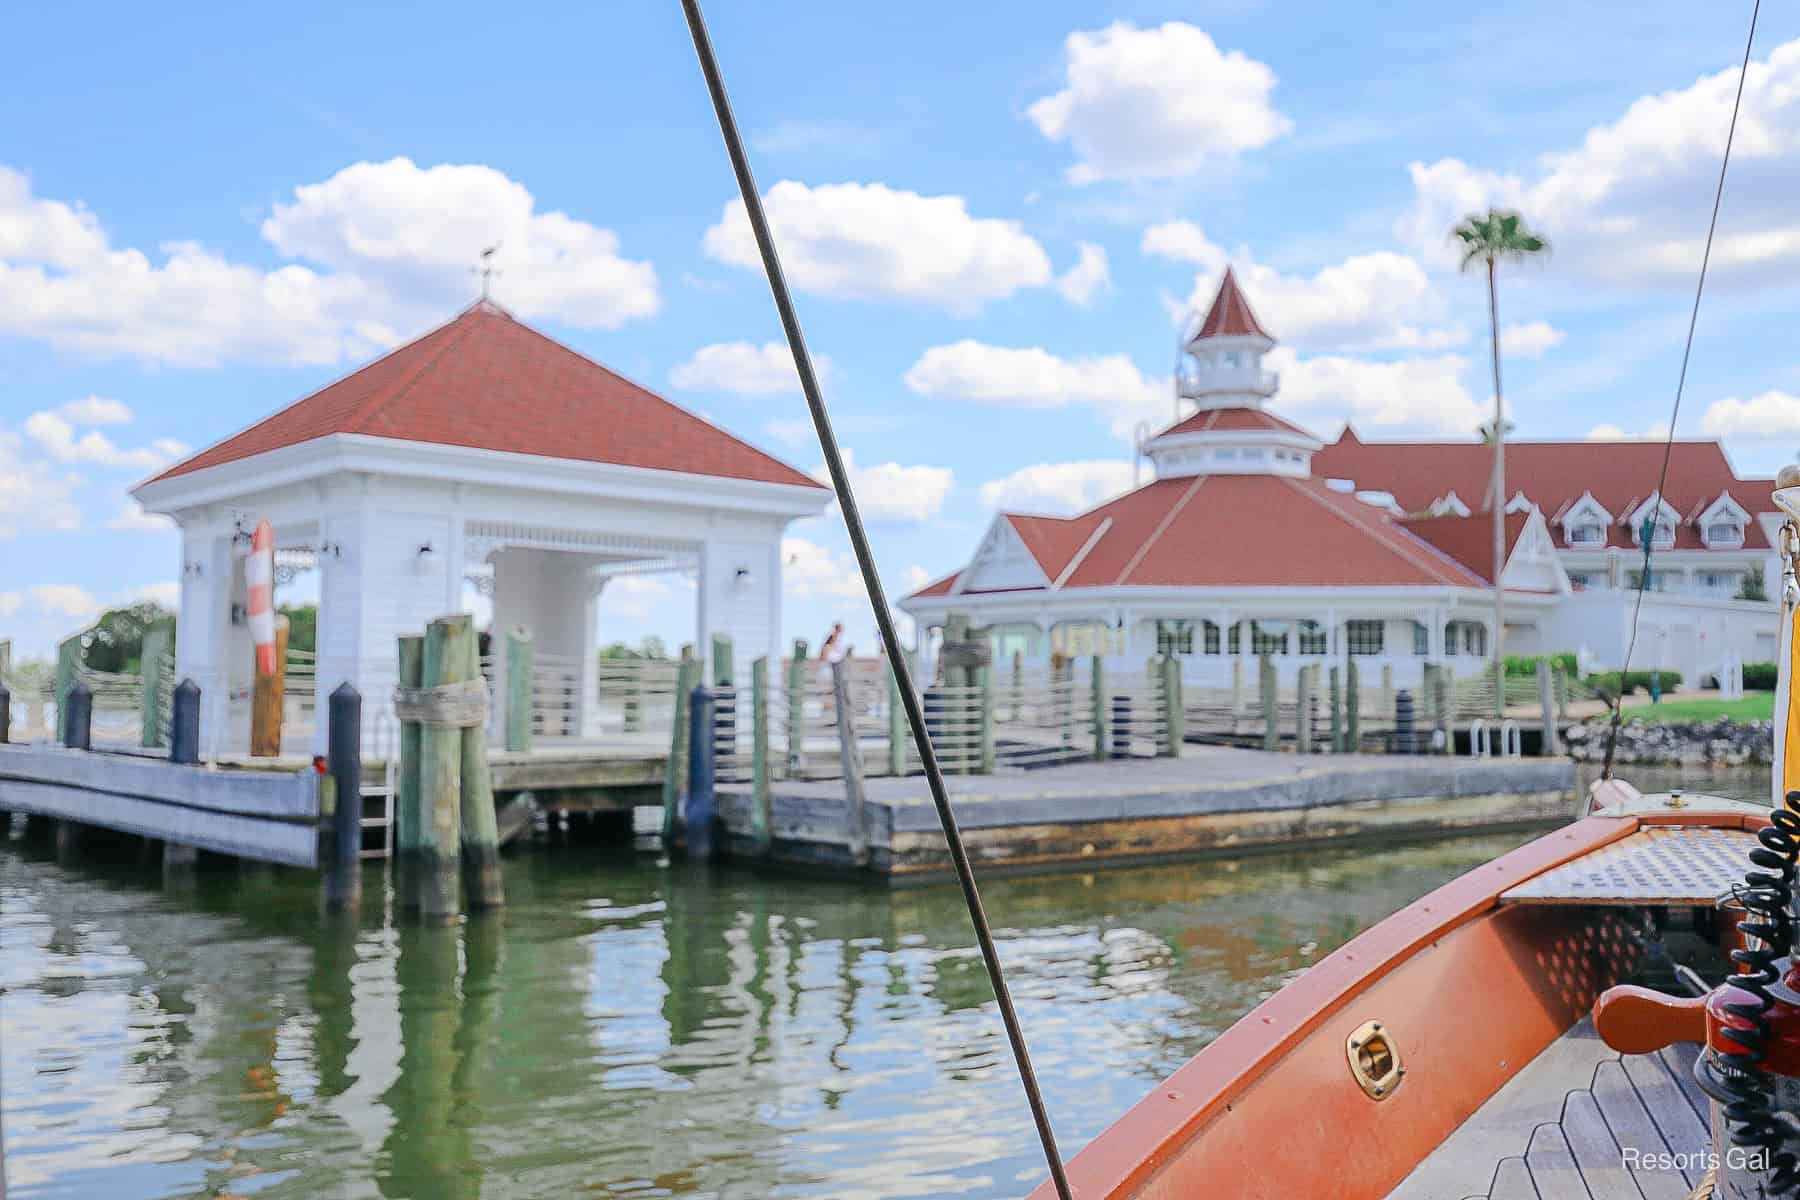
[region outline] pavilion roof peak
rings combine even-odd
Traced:
[[[1263,328],[1252,310],[1231,266],[1228,264],[1215,296],[1199,329],[1192,340],[1196,341],[1219,337],[1257,337],[1273,342],[1274,338]]]

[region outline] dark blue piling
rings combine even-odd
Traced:
[[[346,681],[331,693],[328,703],[328,771],[333,784],[335,802],[326,875],[326,906],[332,910],[354,910],[359,906],[361,889],[361,854],[363,807],[361,779],[361,698],[359,692]]]
[[[712,859],[714,851],[716,726],[715,722],[716,702],[712,691],[703,686],[694,688],[689,698],[691,739],[689,743],[688,788],[684,804],[685,841],[688,856],[702,860]]]
[[[77,679],[65,694],[63,702],[62,724],[63,744],[69,749],[91,750],[92,692],[85,683]]]

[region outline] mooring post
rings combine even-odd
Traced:
[[[687,696],[691,734],[687,757],[688,775],[683,818],[686,851],[690,858],[710,861],[714,852],[713,830],[715,811],[715,698],[711,690],[703,686],[695,686]]]
[[[718,688],[730,688],[734,681],[734,650],[732,638],[725,634],[714,634],[711,639],[712,673],[713,687]]]
[[[1362,745],[1360,702],[1360,670],[1354,657],[1348,657],[1346,661],[1346,752],[1351,753],[1360,753]]]
[[[164,687],[164,667],[163,658],[169,644],[169,633],[165,626],[153,626],[144,633],[140,661],[140,745],[147,748],[161,747],[165,744],[162,729],[162,698]]]
[[[1542,725],[1541,746],[1541,755],[1545,757],[1560,755],[1559,733],[1551,665],[1547,659],[1541,658],[1536,663],[1536,672]]]
[[[888,774],[898,777],[906,775],[906,721],[898,674],[895,670],[893,664],[889,662],[887,672],[888,712],[887,731],[888,753]]]
[[[11,693],[3,677],[0,677],[0,744],[10,744],[11,704]]]
[[[1231,661],[1231,734],[1235,737],[1239,731],[1239,724],[1243,711],[1243,661],[1241,657],[1234,656]]]
[[[1160,679],[1165,718],[1166,746],[1165,756],[1179,757],[1185,734],[1185,728],[1179,659],[1173,655],[1163,656],[1160,666]]]
[[[772,844],[769,712],[768,703],[768,657],[762,656],[752,662],[753,745],[752,766],[752,834],[756,852],[766,855]]]
[[[976,681],[979,688],[979,754],[978,769],[981,774],[993,774],[996,764],[996,702],[995,667],[980,667],[976,673]]]
[[[178,764],[193,764],[199,762],[199,732],[202,694],[198,685],[190,678],[182,681],[173,691],[171,705],[170,762]]]
[[[64,746],[74,749],[91,750],[92,694],[86,683],[77,678],[72,684],[64,699],[62,729]]]
[[[680,804],[683,791],[683,777],[688,755],[690,707],[690,693],[699,683],[699,662],[693,658],[691,646],[684,646],[678,671],[672,725],[670,754],[664,771],[662,841],[665,848],[673,847],[679,823]]]
[[[1345,748],[1342,683],[1340,666],[1331,665],[1328,674],[1329,701],[1330,743],[1331,753],[1342,754]]]
[[[328,697],[327,767],[334,798],[325,892],[326,907],[332,911],[356,910],[360,901],[363,802],[361,780],[361,695],[348,681],[342,682]]]
[[[499,836],[485,721],[461,727],[461,863],[468,908],[477,911],[502,907],[505,900],[499,853]],[[479,644],[470,615],[462,614],[452,618],[466,626],[464,680],[480,682]]]
[[[1381,669],[1380,715],[1385,718],[1391,718],[1394,711],[1395,697],[1395,691],[1393,677],[1393,668],[1391,663],[1383,663]]]
[[[804,708],[807,683],[807,665],[808,643],[803,639],[795,639],[786,671],[785,684],[787,751],[787,776],[791,779],[801,778],[803,774],[804,730]]]
[[[523,627],[516,627],[506,632],[506,702],[504,726],[505,749],[511,752],[529,752],[532,747],[532,708],[533,634]]]
[[[1259,658],[1259,676],[1260,696],[1264,728],[1263,748],[1268,751],[1279,750],[1280,734],[1278,722],[1278,681],[1276,669],[1272,656],[1266,652]]]
[[[1312,714],[1311,710],[1313,694],[1312,666],[1302,666],[1297,673],[1296,734],[1296,751],[1300,754],[1310,754],[1312,750]]]
[[[395,775],[393,856],[395,873],[395,891],[403,910],[417,908],[416,882],[413,877],[424,846],[424,813],[420,798],[421,724],[416,720],[402,717],[399,722],[398,743],[399,762]],[[424,636],[408,635],[397,639],[397,683],[400,688],[417,689],[423,686]]]
[[[869,854],[865,807],[863,766],[859,740],[855,730],[853,706],[851,702],[847,664],[840,660],[831,664],[832,687],[838,713],[837,728],[847,803],[846,816],[848,851],[852,863],[859,866],[866,864]]]
[[[419,914],[427,920],[449,921],[461,911],[458,872],[461,855],[462,761],[462,729],[421,720],[420,725],[419,779],[420,839],[414,851],[411,873]],[[469,657],[466,641],[473,635],[466,614],[460,620],[445,617],[432,621],[426,629],[422,659],[422,688],[428,690],[465,681]]]
[[[1436,704],[1437,718],[1444,735],[1442,739],[1441,754],[1450,755],[1454,752],[1453,721],[1451,678],[1449,669],[1446,665],[1438,673],[1436,683],[1438,698]]]
[[[75,635],[61,641],[57,647],[57,655],[54,672],[54,696],[58,713],[58,733],[67,728],[63,717],[67,696],[78,675],[81,647],[81,635]]]
[[[1108,758],[1108,738],[1105,675],[1102,655],[1097,654],[1091,657],[1091,693],[1093,748],[1093,757],[1097,762]]]

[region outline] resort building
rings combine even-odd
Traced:
[[[242,750],[248,743],[253,654],[246,612],[245,558],[255,524],[269,519],[276,535],[276,598],[297,574],[318,571],[317,712],[331,689],[347,679],[361,690],[371,734],[393,691],[398,636],[420,633],[431,618],[468,609],[471,590],[492,597],[492,630],[528,629],[536,662],[566,663],[576,736],[595,720],[599,595],[609,581],[630,573],[681,572],[696,578],[695,642],[704,648],[714,633],[730,634],[739,663],[779,653],[783,530],[791,520],[823,512],[831,494],[810,477],[530,328],[483,300],[439,328],[140,484],[133,493],[148,511],[169,515],[180,528],[182,553],[176,672],[203,688],[202,743],[212,750]],[[493,639],[494,672],[504,678],[505,638]]]
[[[1426,662],[1444,663],[1461,675],[1483,669],[1494,633],[1492,447],[1479,441],[1364,442],[1348,426],[1331,444],[1267,409],[1280,384],[1262,359],[1274,346],[1229,268],[1205,318],[1188,343],[1177,383],[1187,414],[1142,444],[1155,480],[1075,517],[997,514],[968,563],[901,602],[928,635],[955,612],[988,631],[999,655],[1102,655],[1126,665],[1160,652],[1180,656],[1186,678],[1205,685],[1227,682],[1233,659],[1271,653],[1286,679],[1310,662],[1354,656],[1404,682],[1418,679]],[[1507,653],[1575,652],[1586,670],[1617,667],[1624,659],[1646,535],[1651,538],[1650,574],[1633,664],[1676,669],[1692,681],[1726,661],[1772,661],[1777,649],[1775,514],[1769,480],[1740,480],[1715,441],[1677,441],[1664,497],[1654,494],[1664,451],[1660,441],[1508,441],[1505,606]]]

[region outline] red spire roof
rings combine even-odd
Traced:
[[[823,486],[812,478],[512,318],[497,306],[483,300],[453,320],[163,472],[157,479],[166,479],[335,434],[352,434],[815,488]]]
[[[1211,306],[1195,338],[1199,339],[1228,336],[1251,336],[1274,340],[1261,326],[1237,282],[1233,269],[1228,266]]]

